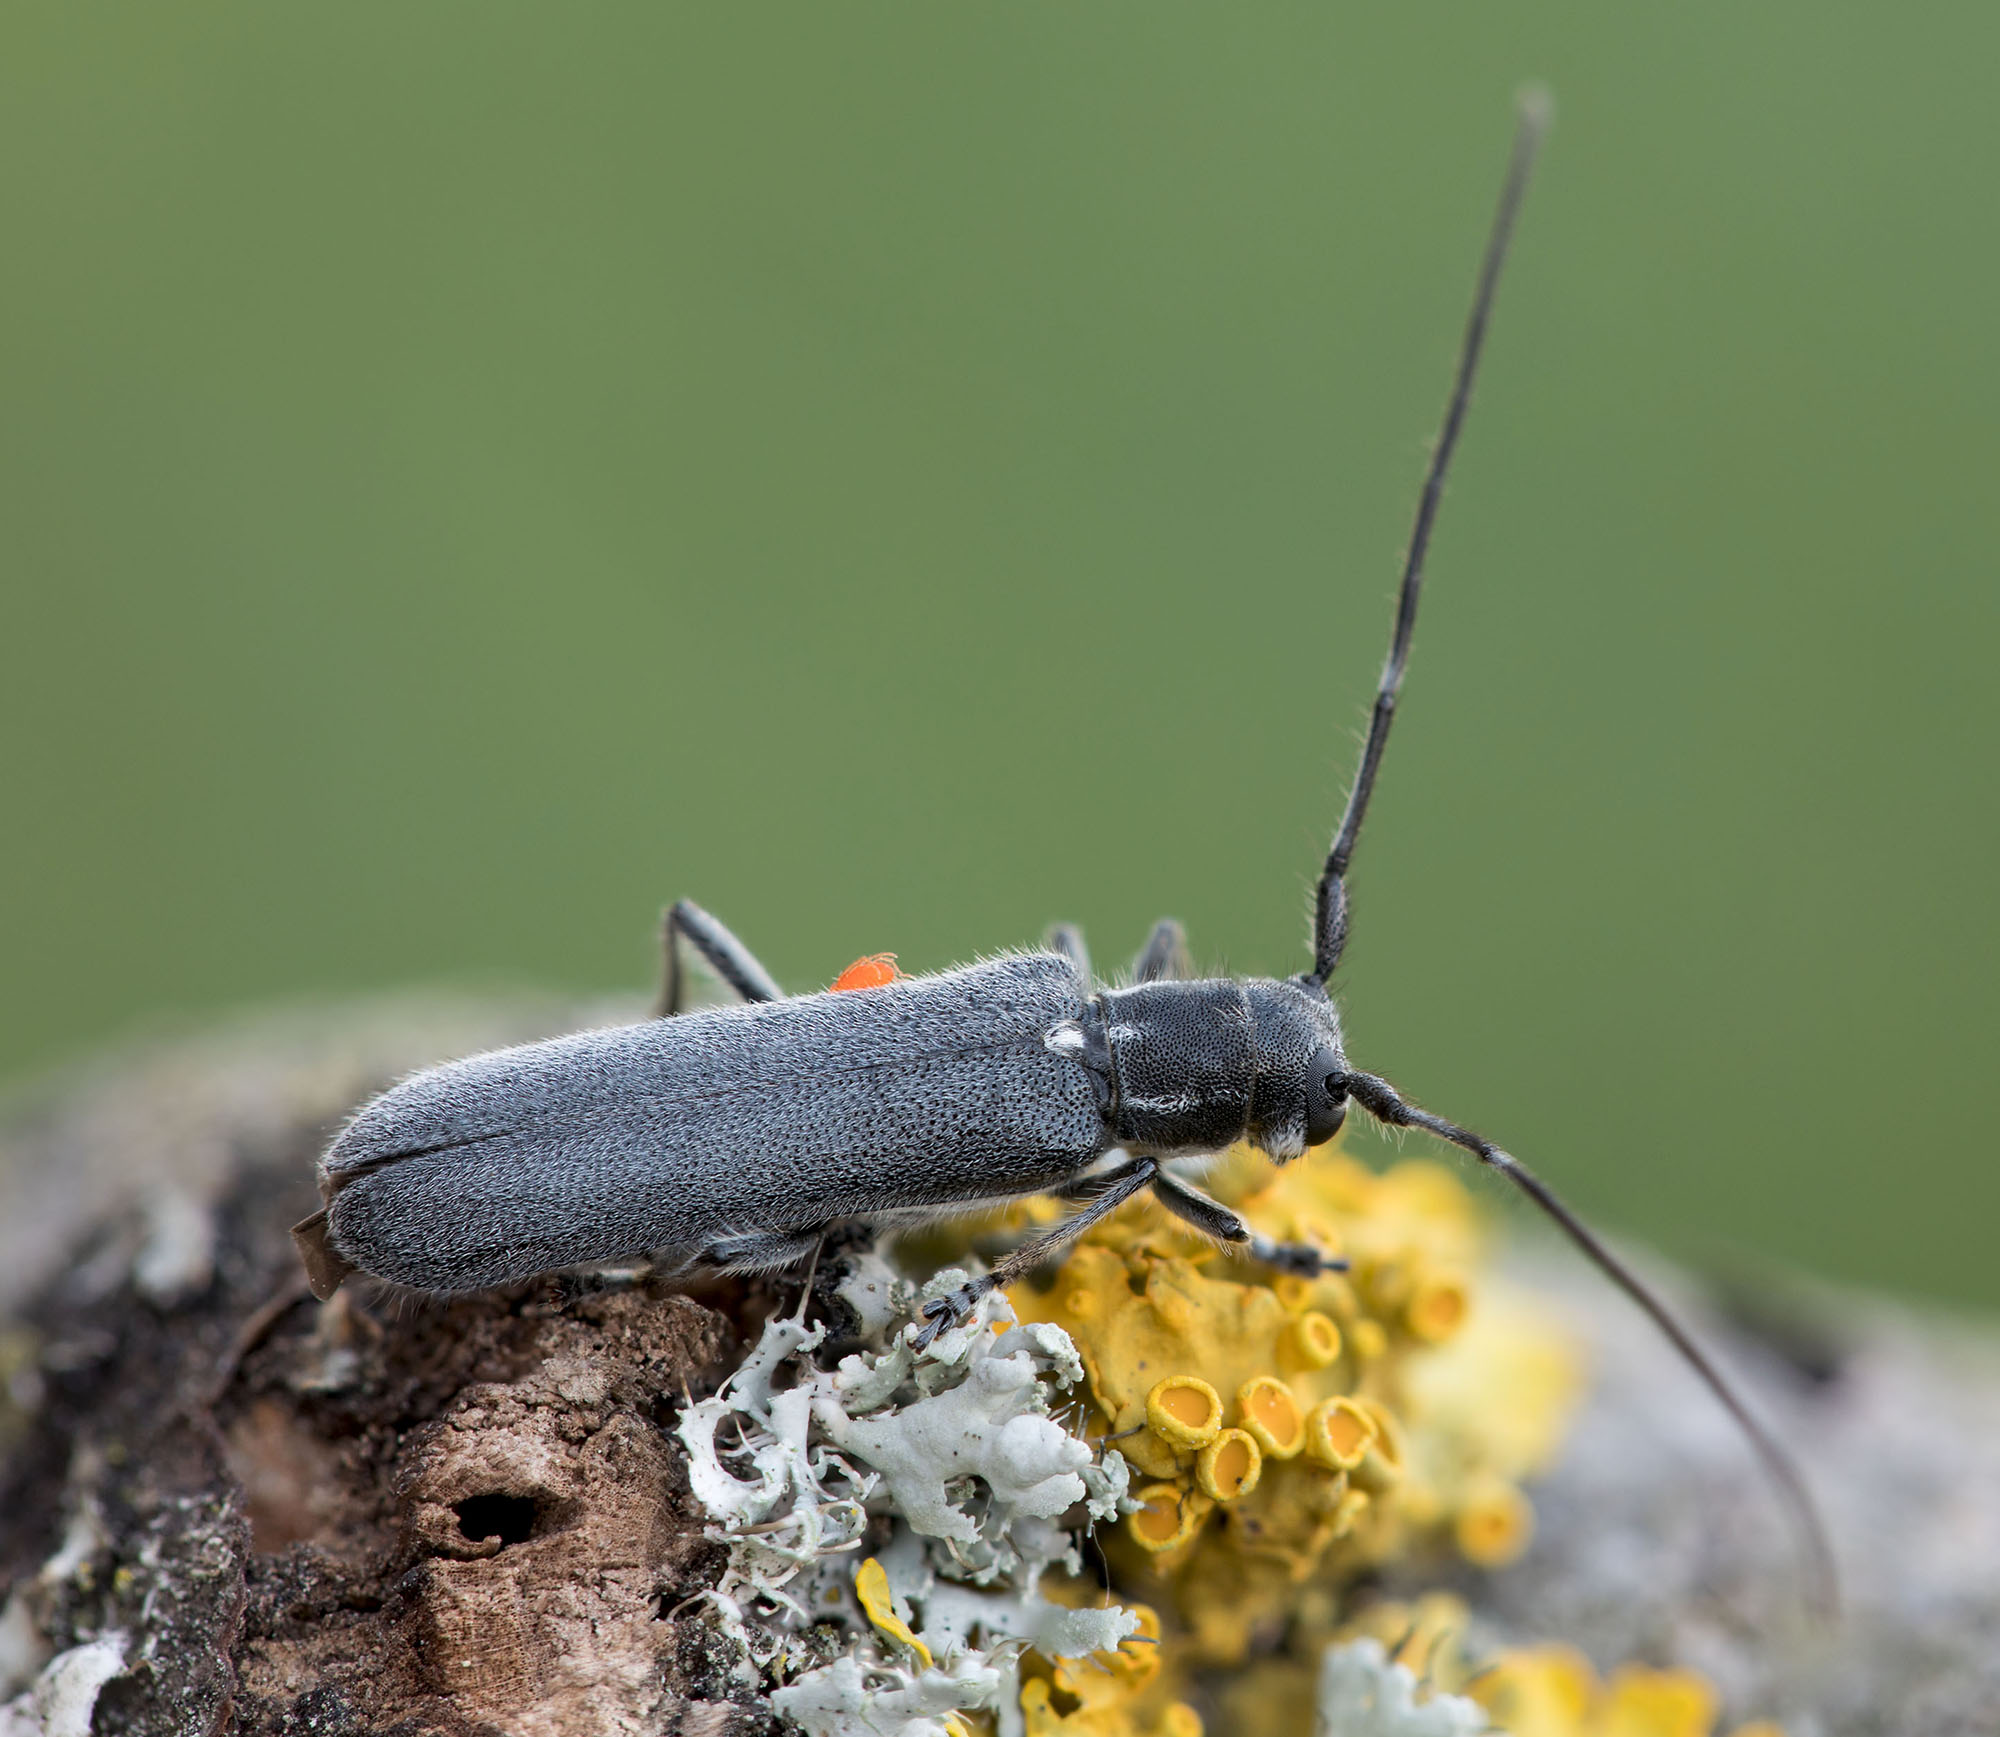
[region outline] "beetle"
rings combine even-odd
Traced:
[[[1077,931],[1058,926],[1047,948],[910,979],[863,971],[864,986],[788,998],[752,953],[713,916],[684,899],[665,914],[662,998],[651,1020],[478,1055],[415,1074],[364,1106],[335,1138],[319,1169],[325,1207],[294,1230],[315,1293],[324,1299],[354,1270],[433,1293],[477,1290],[557,1269],[642,1255],[729,1270],[777,1269],[810,1257],[829,1227],[854,1219],[887,1227],[1045,1193],[1084,1203],[1075,1215],[924,1308],[917,1347],[1142,1191],[1205,1235],[1278,1267],[1309,1275],[1340,1264],[1310,1246],[1273,1243],[1168,1166],[1246,1141],[1282,1165],[1335,1136],[1354,1103],[1388,1126],[1423,1130],[1472,1154],[1529,1196],[1654,1321],[1739,1424],[1790,1506],[1818,1583],[1831,1598],[1831,1560],[1808,1491],[1790,1459],[1663,1301],[1523,1164],[1482,1136],[1420,1107],[1348,1060],[1329,983],[1350,929],[1347,877],[1407,668],[1429,539],[1467,408],[1502,267],[1547,116],[1544,102],[1526,99],[1488,240],[1440,436],[1430,459],[1401,576],[1393,631],[1355,781],[1316,885],[1310,968],[1286,979],[1193,978],[1179,925],[1159,923],[1123,985],[1098,986]],[[740,998],[736,1005],[685,1010],[684,946]]]

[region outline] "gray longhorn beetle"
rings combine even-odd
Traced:
[[[1285,980],[1191,979],[1180,925],[1161,921],[1122,987],[1098,987],[1075,929],[1052,930],[1047,949],[862,989],[789,997],[725,926],[687,900],[665,913],[663,989],[654,1019],[470,1057],[418,1073],[365,1105],[335,1138],[319,1169],[324,1208],[294,1230],[315,1294],[326,1299],[352,1270],[429,1292],[467,1292],[562,1268],[641,1256],[732,1271],[781,1268],[812,1256],[830,1226],[858,1220],[889,1228],[1045,1192],[1085,1203],[1075,1215],[922,1310],[918,1347],[1144,1190],[1196,1230],[1260,1261],[1306,1275],[1343,1264],[1307,1246],[1275,1244],[1166,1166],[1248,1141],[1281,1165],[1337,1134],[1353,1102],[1390,1127],[1421,1129],[1471,1153],[1528,1195],[1658,1326],[1743,1429],[1791,1509],[1822,1606],[1832,1607],[1832,1558],[1800,1472],[1670,1310],[1533,1172],[1482,1136],[1408,1102],[1386,1081],[1349,1064],[1327,982],[1341,958],[1350,923],[1346,875],[1376,778],[1408,659],[1428,541],[1468,401],[1501,268],[1546,120],[1545,101],[1526,98],[1401,576],[1393,634],[1353,788],[1317,884],[1311,968]],[[692,946],[743,1004],[683,1011],[682,942]]]

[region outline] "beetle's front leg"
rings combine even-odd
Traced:
[[[925,1304],[920,1313],[925,1323],[912,1343],[918,1351],[927,1347],[941,1330],[965,1323],[985,1295],[1016,1281],[1137,1194],[1159,1175],[1157,1162],[1150,1157],[1132,1158],[1093,1180],[1098,1188],[1086,1208],[1000,1261],[989,1273]]]
[[[1154,1197],[1163,1207],[1211,1238],[1246,1251],[1253,1258],[1290,1273],[1309,1278],[1326,1271],[1344,1271],[1349,1263],[1343,1258],[1329,1256],[1310,1244],[1282,1243],[1253,1231],[1243,1216],[1163,1170],[1153,1180]]]
[[[1249,1239],[1247,1251],[1252,1258],[1286,1272],[1307,1278],[1315,1278],[1326,1272],[1345,1272],[1350,1264],[1346,1258],[1329,1256],[1313,1244],[1280,1242],[1258,1234]]]

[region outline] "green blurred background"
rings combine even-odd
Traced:
[[[1960,1299],[2000,1302],[2000,1186],[1982,1136],[1995,1034],[1996,434],[2000,11],[1972,5],[1115,5],[8,7],[0,17],[0,492],[7,546],[0,638],[0,1071],[18,1079],[118,1034],[258,998],[426,982],[643,986],[662,901],[697,896],[800,988],[879,948],[934,968],[1078,919],[1110,961],[1178,913],[1210,966],[1297,969],[1307,888],[1343,793],[1388,623],[1388,596],[1523,79],[1546,79],[1559,104],[1435,555],[1404,714],[1361,854],[1346,997],[1356,1058],[1510,1144],[1612,1225],[1701,1258],[1746,1254]]]

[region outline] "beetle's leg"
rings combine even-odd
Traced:
[[[1171,918],[1164,918],[1157,923],[1147,941],[1133,961],[1131,969],[1134,982],[1179,981],[1192,978],[1193,970],[1184,929],[1179,922]]]
[[[1051,950],[1069,959],[1086,985],[1091,982],[1091,969],[1089,953],[1081,929],[1074,924],[1058,923],[1051,926],[1045,934],[1044,943]]]
[[[1255,1232],[1239,1214],[1162,1169],[1153,1181],[1154,1198],[1166,1209],[1207,1236],[1247,1252],[1254,1259],[1301,1276],[1314,1277],[1325,1271],[1347,1269],[1346,1259],[1329,1256],[1307,1243],[1282,1243]]]
[[[678,943],[683,937],[694,946],[717,976],[746,1002],[766,1002],[784,999],[782,991],[754,955],[723,924],[692,901],[683,899],[670,906],[662,917],[662,984],[655,1011],[657,1017],[670,1017],[682,1011],[685,990]]]
[[[1087,1207],[1003,1259],[987,1274],[925,1304],[921,1312],[925,1324],[912,1344],[921,1351],[945,1326],[962,1324],[986,1294],[1009,1285],[1114,1211],[1158,1176],[1157,1161],[1149,1157],[1134,1158],[1095,1179],[1101,1187]]]
[[[717,1239],[704,1246],[695,1259],[700,1263],[728,1273],[768,1270],[789,1266],[813,1254],[818,1248],[824,1232],[824,1226],[796,1231],[755,1232]]]

